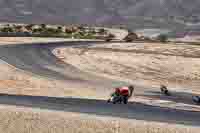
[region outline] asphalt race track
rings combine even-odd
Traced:
[[[59,59],[51,52],[54,48],[62,46],[70,47],[71,46],[80,46],[80,43],[85,46],[89,45],[100,44],[103,42],[90,41],[86,42],[80,41],[82,42],[77,42],[71,41],[73,42],[68,42],[46,43],[24,44],[8,45],[0,46],[0,53],[1,59],[8,63],[9,64],[27,72],[31,72],[32,73],[36,75],[34,76],[39,76],[61,80],[70,81],[70,82],[87,84],[91,85],[94,84],[95,86],[100,85],[106,85],[103,87],[111,87],[110,85],[115,83],[115,81],[92,75],[89,74],[81,71],[69,64],[67,64],[63,62]],[[120,81],[116,82],[117,83]]]

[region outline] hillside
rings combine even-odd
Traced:
[[[157,28],[177,28],[177,26],[183,27],[185,23],[198,23],[200,20],[200,8],[199,10],[200,0],[194,0],[191,2],[187,0],[114,0],[116,1],[110,0],[72,0],[41,0],[33,0],[35,1],[27,0],[0,0],[0,21],[5,22],[13,22],[36,23],[49,23],[70,24],[74,24],[78,23],[85,24],[99,24],[104,25],[121,24],[130,26],[132,28],[142,28],[146,27]]]

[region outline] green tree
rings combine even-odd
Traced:
[[[41,24],[40,26],[42,29],[46,29],[46,24]]]
[[[41,28],[36,28],[38,29],[33,29],[33,33],[37,33],[37,34],[42,32],[44,30]]]
[[[46,31],[47,34],[55,34],[56,33],[56,29],[52,28],[47,28]]]
[[[168,39],[167,35],[162,34],[158,36],[157,39],[159,41],[165,43],[169,40]]]
[[[72,34],[73,31],[71,31],[73,30],[67,27],[65,30],[65,33],[70,34]]]
[[[80,25],[76,27],[81,31],[84,31],[85,29],[83,25]]]
[[[59,30],[63,30],[63,27],[62,26],[58,26],[57,29]]]
[[[24,27],[29,31],[31,31],[34,26],[34,24],[29,24]]]
[[[105,37],[105,41],[109,42],[110,41],[114,39],[115,37],[115,35],[110,33],[109,33],[107,37]]]
[[[22,26],[21,25],[17,25],[14,27],[16,32],[22,32]]]
[[[13,28],[11,27],[4,27],[0,29],[1,32],[4,32],[9,33],[14,32]]]
[[[56,30],[57,33],[62,33],[63,31],[63,27],[59,26],[58,26]]]
[[[99,34],[105,34],[106,32],[107,31],[103,28],[102,28],[100,29],[99,30]]]

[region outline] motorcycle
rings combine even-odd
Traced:
[[[129,87],[129,95],[128,96],[118,95],[114,93],[112,93],[110,97],[107,101],[109,103],[113,103],[114,104],[119,103],[120,105],[123,101],[124,104],[127,104],[128,103],[128,99],[132,96],[134,89],[132,86],[130,89]]]
[[[119,103],[120,105],[123,101],[124,104],[127,104],[128,100],[128,98],[124,98],[124,96],[120,96],[112,95],[108,100],[107,102],[110,103],[110,102],[114,104]]]
[[[160,88],[161,92],[162,93],[167,96],[170,96],[171,95],[169,91],[166,86],[162,85],[161,86]]]
[[[196,104],[200,104],[200,96],[193,96],[192,99]]]

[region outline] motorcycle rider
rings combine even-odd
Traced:
[[[115,92],[110,95],[113,97],[118,97],[118,102],[121,103],[123,101],[124,104],[127,104],[128,100],[132,95],[134,90],[134,88],[131,84],[130,86],[127,87],[127,86],[115,88]],[[110,102],[110,99],[107,101]]]
[[[195,103],[200,104],[200,96],[192,96],[192,99]]]
[[[163,94],[167,96],[170,96],[170,93],[168,89],[167,90],[167,86],[163,85],[160,85],[160,89]]]
[[[125,105],[126,104],[127,104],[129,96],[129,87],[122,87],[121,86],[120,91],[121,98]]]
[[[115,88],[115,90],[111,95],[111,97],[113,97],[117,98],[119,103],[123,102],[122,101],[120,95],[120,88]],[[111,100],[111,98],[109,98],[108,101],[109,103]],[[115,102],[114,101],[114,103],[115,103]]]
[[[118,97],[120,96],[120,88],[115,88],[115,92],[111,94],[111,96]]]

